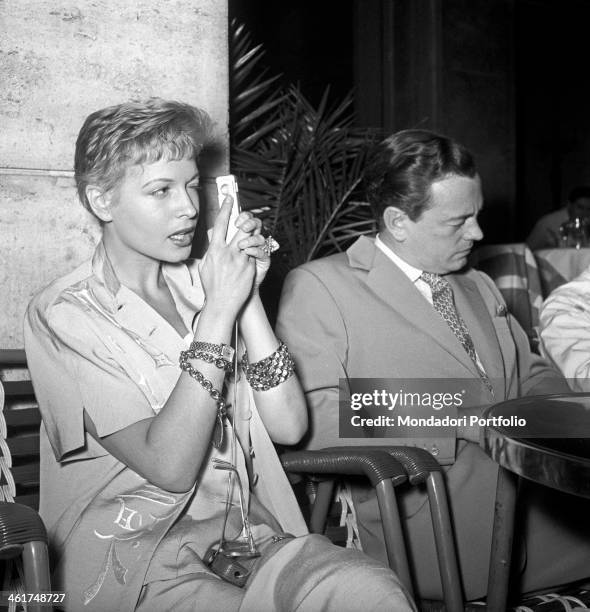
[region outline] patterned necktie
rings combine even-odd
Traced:
[[[429,285],[432,292],[433,305],[435,309],[451,329],[475,365],[480,376],[488,388],[492,390],[491,384],[483,368],[478,361],[474,345],[466,326],[456,309],[454,302],[453,292],[451,287],[446,279],[438,274],[426,272],[423,272],[420,278]]]

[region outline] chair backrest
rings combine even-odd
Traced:
[[[536,330],[539,322],[539,310],[543,301],[540,276],[536,261],[530,249],[523,242],[513,244],[487,245],[475,250],[471,256],[470,261],[472,266],[486,273],[495,283],[507,304],[508,309],[517,320],[528,335],[531,348],[538,351],[538,338]]]
[[[0,416],[0,471],[0,485],[3,498],[13,497],[15,501],[24,504],[37,510],[39,505],[39,432],[41,417],[35,398],[32,384],[26,366],[26,358],[23,350],[0,350],[0,384],[3,388],[4,406]]]

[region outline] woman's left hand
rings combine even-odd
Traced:
[[[271,261],[270,255],[266,254],[262,248],[265,244],[265,240],[261,233],[261,229],[262,225],[260,219],[256,218],[250,212],[242,212],[236,221],[236,225],[243,234],[247,234],[247,236],[239,239],[237,243],[238,248],[255,260],[256,267],[255,276],[253,284],[253,292],[257,292],[269,269]]]

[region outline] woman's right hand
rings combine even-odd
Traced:
[[[199,265],[199,271],[207,305],[235,319],[240,309],[249,296],[252,289],[256,267],[254,260],[237,247],[237,243],[247,235],[239,230],[230,243],[226,245],[226,235],[233,202],[231,196],[227,196],[219,211],[213,227],[209,247]]]

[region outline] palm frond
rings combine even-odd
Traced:
[[[352,93],[332,105],[328,86],[317,106],[312,105],[298,87],[278,88],[279,75],[269,77],[262,67],[264,51],[261,45],[253,45],[244,27],[232,22],[231,27],[230,130],[231,171],[238,176],[242,206],[247,209],[262,209],[260,213],[264,226],[282,245],[272,262],[286,271],[311,259],[343,250],[360,235],[375,232],[375,223],[368,204],[357,201],[367,151],[378,135],[377,131],[353,127]]]

